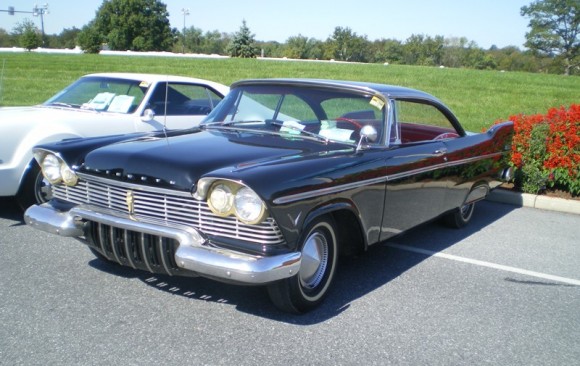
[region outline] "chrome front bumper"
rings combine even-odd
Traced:
[[[87,221],[95,222],[121,229],[178,240],[179,244],[174,257],[177,266],[194,274],[223,280],[249,284],[263,284],[297,275],[301,262],[301,253],[299,252],[267,257],[257,256],[226,249],[208,246],[204,237],[194,228],[182,226],[168,226],[160,223],[139,221],[132,217],[120,215],[114,212],[84,205],[75,206],[68,211],[61,211],[52,206],[50,202],[40,205],[34,205],[27,209],[24,216],[25,222],[36,229],[66,237],[84,238],[84,226]]]

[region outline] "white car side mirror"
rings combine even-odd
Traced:
[[[149,109],[145,109],[141,118],[142,121],[145,122],[149,122],[153,120],[155,116],[155,112],[153,110],[148,108]]]

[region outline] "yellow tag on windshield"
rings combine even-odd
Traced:
[[[383,100],[376,96],[373,96],[369,104],[380,110],[384,107],[385,104]]]

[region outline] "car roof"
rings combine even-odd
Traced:
[[[432,100],[443,103],[432,95],[422,91],[410,88],[399,86],[369,82],[323,79],[293,78],[274,78],[272,79],[251,79],[234,82],[231,86],[232,89],[239,86],[262,85],[288,85],[308,87],[322,87],[338,89],[368,92],[375,94],[382,94],[388,97],[397,98],[411,98]]]
[[[204,79],[181,76],[165,74],[132,73],[127,73],[112,72],[108,73],[95,73],[82,76],[85,77],[107,77],[131,80],[146,81],[150,83],[165,82],[165,81],[174,82],[185,82],[199,84],[205,84],[215,89],[225,95],[229,91],[229,87],[219,83]]]

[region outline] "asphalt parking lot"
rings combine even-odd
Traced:
[[[352,365],[356,364],[379,365],[576,365],[580,359],[580,216],[481,201],[470,226],[460,230],[449,229],[435,223],[427,224],[371,249],[368,253],[341,262],[336,284],[322,307],[301,317],[280,313],[270,304],[266,291],[259,287],[237,287],[199,278],[190,279],[156,276],[99,261],[82,245],[71,239],[60,238],[31,229],[21,222],[21,215],[10,200],[0,201],[0,365],[153,365]]]

